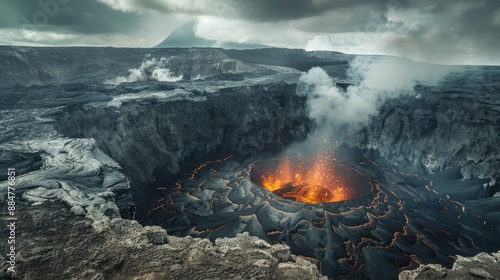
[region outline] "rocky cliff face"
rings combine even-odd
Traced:
[[[73,137],[93,138],[106,153],[122,164],[126,172],[132,179],[145,183],[155,182],[155,174],[168,178],[178,175],[181,163],[196,152],[208,158],[211,154],[218,152],[220,158],[230,154],[246,156],[267,149],[277,149],[294,140],[305,138],[308,128],[303,106],[305,98],[295,95],[295,86],[286,84],[270,84],[247,87],[228,88],[209,94],[193,94],[192,98],[173,101],[148,100],[139,102],[121,102],[118,108],[105,103],[101,105],[68,108],[57,120],[58,128],[63,134]]]
[[[421,96],[392,100],[383,106],[379,114],[371,120],[368,125],[359,129],[345,127],[338,129],[337,138],[350,146],[374,151],[390,163],[404,170],[419,174],[430,174],[454,167],[459,167],[464,178],[490,178],[490,186],[495,185],[500,175],[500,152],[497,143],[500,132],[500,104],[496,97],[500,91],[499,84],[491,80],[488,85],[480,85],[479,90],[459,88],[455,85],[447,84],[440,89],[420,89]]]

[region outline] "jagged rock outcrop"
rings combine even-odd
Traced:
[[[64,205],[59,202],[44,203],[40,205],[32,205],[19,201],[17,214],[18,220],[16,230],[19,234],[16,240],[17,256],[15,273],[5,271],[8,264],[3,260],[0,269],[0,278],[7,279],[185,279],[324,279],[312,263],[292,255],[286,245],[270,245],[260,239],[243,234],[233,238],[219,239],[213,245],[209,240],[186,237],[182,238],[167,236],[166,231],[158,227],[143,227],[135,221],[121,219],[116,206],[112,203],[102,204],[105,209],[88,211],[87,217],[76,216]],[[0,231],[1,236],[7,236],[7,227],[2,227]]]
[[[439,265],[423,265],[414,270],[400,272],[399,280],[417,280],[446,279],[461,280],[484,279],[500,279],[500,252],[491,254],[481,253],[473,257],[466,257],[458,256],[456,261],[454,264],[452,269],[446,269]]]

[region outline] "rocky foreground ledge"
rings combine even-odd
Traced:
[[[90,211],[85,217],[74,215],[67,206],[59,202],[31,206],[24,202],[19,205],[17,234],[18,252],[16,263],[16,273],[6,273],[7,263],[2,261],[0,279],[228,279],[324,279],[314,265],[303,259],[292,255],[286,245],[270,245],[262,240],[244,233],[232,238],[217,239],[214,246],[209,240],[186,237],[182,238],[167,236],[166,231],[158,227],[143,227],[135,221],[120,218],[118,208],[112,203],[108,203],[102,208],[106,213],[96,210]],[[6,230],[2,226],[1,235],[6,237]]]
[[[473,257],[466,257],[458,256],[456,261],[454,264],[452,269],[447,269],[435,264],[421,265],[418,269],[409,271],[403,271],[399,276],[399,280],[413,280],[440,279],[459,280],[482,279],[500,279],[500,252],[491,254],[481,253]]]

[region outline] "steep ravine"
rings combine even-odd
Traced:
[[[196,151],[206,155],[217,152],[222,154],[247,155],[267,149],[278,150],[288,144],[305,138],[309,130],[314,129],[306,115],[305,98],[296,95],[295,84],[272,84],[249,87],[228,88],[204,97],[205,101],[182,100],[171,102],[124,102],[119,108],[80,106],[69,107],[58,120],[58,128],[65,136],[94,138],[100,148],[123,166],[127,174],[135,180],[145,183],[153,183],[155,172],[169,178],[176,175],[182,162]],[[402,170],[419,174],[430,174],[454,167],[459,167],[464,178],[490,178],[490,186],[494,186],[499,176],[500,152],[496,142],[500,131],[500,107],[488,105],[471,95],[463,94],[451,98],[444,93],[423,92],[420,98],[409,97],[390,101],[382,107],[380,113],[365,126],[338,127],[332,135],[339,143],[365,150],[368,157],[380,157]]]
[[[180,169],[179,163],[196,151],[207,156],[218,151],[222,156],[231,154],[245,156],[267,149],[278,149],[294,140],[304,139],[308,131],[308,122],[304,110],[304,98],[294,94],[296,86],[285,84],[271,84],[264,86],[229,88],[206,96],[199,95],[200,99],[195,101],[187,99],[175,101],[166,101],[124,102],[118,107],[103,107],[77,106],[68,108],[58,120],[58,129],[65,135],[72,137],[95,138],[100,148],[122,165],[126,173],[134,180],[144,183],[151,183],[155,181],[154,173],[167,178],[177,175]]]

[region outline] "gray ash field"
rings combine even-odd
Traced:
[[[119,276],[125,262],[119,255],[128,250],[127,240],[148,235],[148,241],[132,252],[172,260],[176,266],[133,263],[153,276],[186,279],[204,276],[199,263],[184,260],[193,258],[189,250],[207,253],[218,266],[222,261],[239,262],[225,255],[229,249],[242,259],[247,251],[253,257],[266,256],[259,269],[251,266],[252,258],[242,261],[249,267],[235,266],[226,271],[247,277],[289,279],[286,268],[316,280],[321,274],[332,279],[396,279],[401,271],[417,269],[420,265],[440,264],[450,269],[458,258],[500,251],[500,66],[440,66],[391,57],[356,56],[339,53],[281,49],[231,50],[203,48],[179,49],[57,48],[0,47],[0,167],[16,169],[20,219],[32,220],[40,232],[45,227],[59,234],[37,234],[24,224],[19,250],[19,271],[0,275],[13,279],[29,279],[31,269],[54,265],[54,280],[69,277],[68,262],[57,263],[58,258],[70,258],[55,240],[66,234],[74,236],[67,250],[82,251],[76,258],[90,258],[94,246],[114,248],[110,262],[104,265],[84,259],[85,268],[110,279]],[[317,152],[328,157],[325,164],[335,166],[335,174],[327,168],[314,175],[302,166],[323,163]],[[44,252],[27,245],[31,242],[46,242],[55,260],[42,259]],[[294,179],[276,177],[284,171],[283,159],[292,159],[290,169]],[[332,187],[320,182],[331,175],[343,186]],[[6,197],[7,176],[0,174],[2,199]],[[73,232],[87,232],[96,242],[88,244],[84,236]],[[395,69],[391,77],[379,76],[387,68]],[[209,277],[233,277],[216,270]],[[481,268],[498,278],[493,266]],[[285,252],[286,245],[298,259]],[[256,239],[239,235],[247,232]],[[74,229],[64,228],[65,220]],[[166,269],[169,274],[153,274]]]

